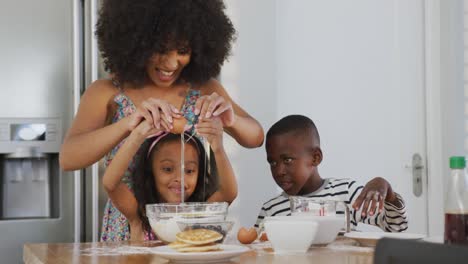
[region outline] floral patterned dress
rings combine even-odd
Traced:
[[[101,242],[114,241],[130,240],[129,224],[126,218],[112,203],[110,199],[106,202],[102,225]],[[118,107],[112,121],[114,123],[125,117],[130,115],[137,109],[133,103],[124,93],[121,92],[115,96],[114,100]],[[191,89],[187,93],[184,103],[181,110],[184,116],[187,120],[188,125],[194,125],[197,121],[197,117],[194,113],[194,110],[196,101],[200,96],[200,91]],[[135,162],[139,154],[137,153],[126,170],[122,180],[128,187],[133,192],[133,184],[131,175],[135,168]],[[117,152],[124,142],[123,140],[107,154],[104,159],[106,169]],[[145,239],[150,239],[154,237],[150,234],[145,234]]]

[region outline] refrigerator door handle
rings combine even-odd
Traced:
[[[73,11],[73,78],[73,112],[75,116],[79,105],[83,83],[82,66],[83,68],[83,31],[82,22],[83,8],[81,0],[73,0],[72,13]],[[81,242],[82,232],[82,191],[81,193],[82,185],[82,170],[78,170],[74,172],[74,242]]]
[[[97,22],[98,10],[98,0],[91,0],[90,3],[90,31],[89,31],[91,35],[90,40],[90,53],[91,69],[90,68],[91,76],[91,83],[98,79],[98,73],[99,69],[98,62],[98,46],[96,37],[94,34],[95,30],[95,26]],[[92,180],[92,242],[98,242],[99,226],[99,163],[94,163],[91,168]]]
[[[94,35],[94,28],[97,21],[98,9],[98,0],[92,0],[88,1],[80,0],[73,0],[73,92],[74,114],[77,112],[80,101],[81,94],[85,89],[85,78],[83,69],[85,64],[85,51],[84,53],[85,33],[84,23],[85,16],[88,16],[90,28],[90,64],[91,82],[97,80],[98,76],[98,54],[97,41]],[[74,171],[74,191],[75,195],[74,200],[74,232],[75,242],[81,242],[85,228],[82,224],[86,222],[82,215],[83,206],[82,202],[84,197],[83,191],[83,175],[82,170]],[[91,166],[92,194],[91,223],[92,237],[91,235],[92,242],[97,242],[99,233],[99,171],[98,162]]]

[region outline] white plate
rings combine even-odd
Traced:
[[[378,232],[351,232],[349,233],[345,233],[344,236],[350,238],[359,242],[361,246],[374,246],[376,245],[378,240],[385,237],[389,238],[404,239],[421,239],[425,237],[426,236],[421,234],[407,233],[400,233]]]
[[[230,245],[224,244],[220,246],[222,250],[221,251],[201,252],[179,252],[167,246],[155,247],[151,249],[151,252],[159,256],[169,260],[173,262],[182,263],[201,263],[220,262],[227,261],[232,258],[240,255],[250,250],[248,247],[237,245]]]
[[[444,237],[442,236],[431,236],[433,237],[428,237],[421,239],[426,242],[443,244],[444,242]]]

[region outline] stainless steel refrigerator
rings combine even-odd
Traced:
[[[0,0],[0,7],[0,115],[0,263],[21,263],[24,243],[51,243],[97,241],[99,237],[100,223],[105,195],[99,188],[99,168],[97,164],[81,171],[69,172],[61,171],[58,164],[58,153],[65,134],[77,109],[80,98],[85,88],[103,72],[99,61],[96,42],[93,34],[99,2],[95,0]]]

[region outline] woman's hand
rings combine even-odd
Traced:
[[[180,118],[181,115],[177,108],[171,104],[161,99],[149,98],[141,103],[134,113],[129,116],[128,127],[131,132],[134,129],[140,124],[142,120],[147,120],[151,124],[157,129],[161,129],[167,131],[171,131],[172,127],[173,118]]]
[[[384,179],[380,177],[376,177],[367,183],[362,190],[360,194],[353,204],[353,209],[358,210],[362,207],[362,216],[365,217],[368,211],[370,216],[375,215],[378,205],[378,211],[381,212],[383,211],[384,202],[389,202],[399,207],[398,200],[389,183]]]
[[[227,100],[223,97],[219,95],[215,92],[210,95],[201,96],[197,101],[195,107],[195,114],[198,115],[199,113],[199,120],[208,119],[214,117],[219,117],[222,122],[223,127],[230,127],[234,125],[236,117],[231,102]]]
[[[213,152],[217,152],[218,150],[223,149],[223,125],[221,119],[217,117],[214,118],[199,120],[199,123],[195,126],[197,134],[207,139],[211,146]]]

